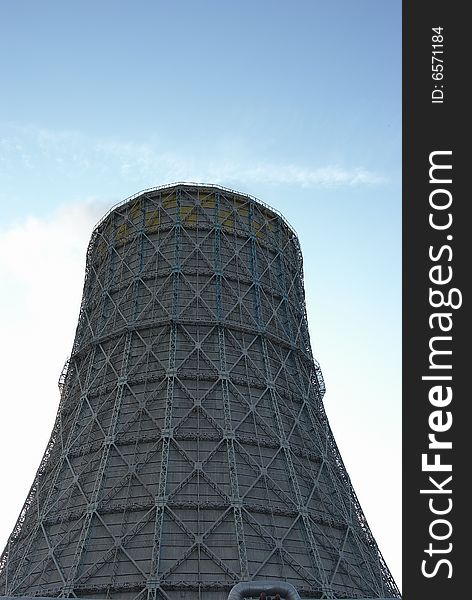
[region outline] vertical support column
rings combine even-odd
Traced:
[[[299,514],[303,523],[303,529],[309,546],[314,572],[319,574],[318,582],[329,595],[328,584],[310,522],[307,508],[304,504],[292,459],[290,445],[286,437],[271,370],[270,359],[268,351],[262,312],[260,289],[260,281],[257,264],[257,249],[255,231],[253,226],[254,212],[254,204],[250,203],[249,220],[251,235],[251,270],[254,289],[254,300],[257,323],[262,352],[267,388],[269,393],[280,445],[286,462],[290,481],[294,493]],[[332,597],[326,594],[326,598]]]
[[[67,597],[74,592],[74,587],[82,557],[86,547],[86,543],[93,522],[93,518],[97,514],[98,502],[104,476],[108,462],[111,448],[115,441],[115,434],[124,394],[127,384],[128,365],[133,334],[130,329],[125,333],[120,374],[117,381],[115,399],[110,422],[106,436],[103,442],[101,457],[90,499],[84,519],[66,583],[63,588],[61,595]],[[113,237],[108,244],[108,261],[106,279],[103,292],[103,299],[101,319],[104,327],[107,317],[107,307],[109,299],[109,292],[113,277],[115,258],[115,230],[113,226]],[[96,343],[92,349],[94,356],[96,351]]]
[[[86,513],[66,583],[63,588],[61,596],[68,597],[73,591],[81,559],[84,551],[87,538],[92,524],[93,518],[97,511],[99,495],[111,448],[114,444],[116,427],[118,422],[124,391],[127,385],[127,373],[128,363],[132,339],[132,332],[128,331],[125,336],[120,375],[118,379],[114,404],[110,424],[105,438],[103,444],[101,456],[90,500],[88,504]]]
[[[142,280],[142,275],[144,263],[144,239],[145,217],[145,200],[141,198],[140,201],[140,206],[141,220],[139,233],[137,235],[137,239],[136,243],[139,250],[139,260],[138,271],[135,276],[133,284],[134,288],[133,292],[134,298],[133,317],[133,321],[136,321],[139,310],[140,295]]]
[[[241,580],[249,580],[249,574],[242,511],[242,504],[239,492],[238,478],[234,445],[234,431],[232,426],[225,347],[225,334],[223,310],[222,283],[223,273],[221,255],[221,226],[219,218],[220,204],[219,192],[216,192],[215,204],[214,235],[215,274],[216,296],[216,314],[217,318],[220,373],[220,377],[224,415],[224,437],[226,445],[231,491],[231,503],[233,510],[241,576]]]
[[[172,314],[169,338],[169,361],[166,375],[167,381],[166,397],[164,413],[164,426],[161,433],[162,439],[161,460],[157,495],[155,499],[156,510],[155,515],[153,545],[150,575],[147,581],[147,600],[155,600],[160,586],[159,571],[159,566],[165,510],[167,502],[167,479],[170,445],[173,435],[172,421],[173,417],[174,392],[176,373],[177,326],[180,304],[180,292],[181,260],[180,256],[181,234],[181,205],[180,188],[176,189],[176,222],[174,228],[174,243],[173,288]]]
[[[276,238],[277,242],[278,261],[277,262],[279,271],[278,276],[279,283],[282,295],[283,308],[286,321],[285,327],[288,338],[291,342],[294,339],[292,323],[290,316],[287,282],[283,260],[283,226],[280,218],[278,221],[278,229]]]
[[[115,235],[116,233],[114,224],[115,222],[115,216],[113,213],[110,217],[111,221],[111,239],[108,240],[107,245],[107,264],[104,284],[102,292],[102,303],[100,319],[100,324],[96,331],[98,337],[106,324],[107,316],[108,318],[107,312],[110,296],[110,289],[113,277],[115,261]]]

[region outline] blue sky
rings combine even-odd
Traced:
[[[144,188],[180,180],[218,183],[256,196],[281,211],[299,233],[305,260],[307,302],[313,348],[327,379],[326,406],[338,443],[369,522],[397,582],[401,583],[400,520],[401,138],[401,1],[318,1],[218,0],[69,2],[12,0],[0,3],[0,199],[1,209],[0,232],[0,333],[5,341],[0,364],[11,386],[3,389],[1,449],[18,456],[2,469],[15,493],[1,500],[0,546],[6,541],[38,465],[57,407],[56,380],[72,343],[80,301],[86,245],[95,221],[113,204]],[[31,442],[26,452],[18,435],[11,437],[12,423],[20,420]]]

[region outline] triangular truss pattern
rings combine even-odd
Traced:
[[[178,184],[142,192],[113,210],[95,228],[88,250],[84,292],[72,355],[60,378],[61,400],[52,435],[32,487],[0,561],[0,594],[133,599],[224,600],[230,588],[240,580],[281,579],[292,583],[306,599],[399,597],[399,592],[371,534],[339,454],[323,408],[324,382],[310,347],[304,299],[302,259],[296,234],[280,215],[254,198],[215,186]]]

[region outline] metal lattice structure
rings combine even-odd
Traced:
[[[254,198],[216,186],[179,184],[143,191],[110,211],[95,228],[88,248],[85,285],[73,352],[60,378],[61,399],[53,432],[30,492],[0,561],[0,593],[10,595],[179,600],[223,600],[236,582],[278,579],[293,584],[303,598],[350,598],[399,597],[399,593],[369,529],[345,469],[323,409],[324,384],[319,366],[312,356],[305,307],[301,253],[297,236],[282,216]]]

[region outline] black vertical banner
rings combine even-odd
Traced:
[[[472,376],[472,360],[469,342],[472,332],[470,325],[470,295],[468,289],[472,258],[472,195],[466,183],[472,173],[468,143],[471,119],[465,105],[471,81],[470,23],[466,15],[467,2],[430,0],[403,2],[403,212],[404,226],[403,259],[404,270],[403,283],[403,423],[403,600],[446,600],[472,596],[468,583],[472,573],[471,547],[472,529],[472,461],[471,396],[467,379]]]

